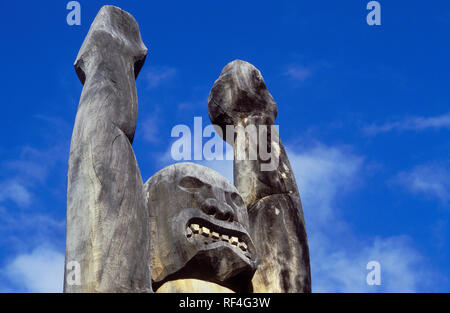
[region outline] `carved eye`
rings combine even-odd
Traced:
[[[244,207],[245,205],[241,196],[237,193],[233,192],[231,195],[231,198],[234,204],[238,207]]]
[[[204,184],[203,182],[196,178],[194,177],[189,176],[182,178],[178,185],[184,190],[190,192],[194,192],[198,190],[196,189],[198,189],[205,185]]]

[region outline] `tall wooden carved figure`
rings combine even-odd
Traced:
[[[254,292],[311,292],[309,252],[305,224],[301,202],[294,175],[286,153],[274,125],[278,107],[267,88],[260,72],[252,64],[236,59],[224,68],[212,88],[209,98],[209,113],[212,123],[217,126],[224,138],[234,149],[234,182],[247,207],[250,223],[250,235],[255,245],[259,261],[258,267],[252,281]]]
[[[132,16],[119,8],[105,5],[98,13],[80,50],[75,63],[75,68],[79,78],[84,85],[78,109],[72,138],[69,162],[67,212],[66,267],[64,292],[152,292],[151,285],[148,226],[149,220],[145,204],[142,179],[131,144],[134,136],[137,117],[137,100],[135,80],[145,60],[147,50],[141,39],[138,25]],[[81,277],[73,279],[67,275],[77,275],[72,270],[78,263]]]

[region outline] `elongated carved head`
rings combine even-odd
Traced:
[[[152,278],[155,290],[166,281],[187,278],[194,278],[213,282],[238,291],[244,291],[249,288],[250,282],[256,268],[257,260],[256,251],[249,235],[249,222],[246,208],[243,201],[236,188],[224,177],[218,173],[206,167],[191,163],[179,163],[167,167],[155,174],[145,185],[145,189],[150,219],[151,263]]]
[[[267,88],[261,73],[256,67],[249,63],[241,60],[234,60],[224,67],[219,77],[215,82],[211,90],[208,101],[209,115],[212,123],[221,127],[223,134],[226,134],[226,125],[239,125],[239,121],[245,119],[258,119],[258,124],[269,125],[273,124],[277,115],[277,106],[275,101]]]

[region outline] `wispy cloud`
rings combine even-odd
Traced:
[[[314,207],[314,214],[310,217],[322,222],[327,221],[333,214],[332,210],[334,203],[338,198],[338,194],[355,189],[357,181],[357,174],[361,169],[363,162],[363,157],[350,153],[343,152],[346,148],[331,147],[318,143],[301,153],[296,153],[291,150],[288,151],[290,159],[303,200],[307,202],[310,207]]]
[[[0,183],[0,203],[4,201],[11,200],[19,206],[22,207],[26,207],[31,203],[32,195],[24,185],[19,182],[15,180],[7,180]]]
[[[311,77],[312,73],[312,69],[304,66],[296,65],[290,65],[283,74],[291,79],[291,80],[299,82],[303,82],[310,77]]]
[[[195,99],[197,100],[187,101],[183,101],[177,104],[177,111],[183,113],[184,115],[186,111],[190,111],[197,110],[200,108],[204,108],[207,107],[208,101],[208,95],[204,96],[206,97],[200,98]]]
[[[0,270],[0,292],[61,292],[63,280],[64,244],[64,237],[65,219],[57,220],[47,214],[29,211],[25,212],[0,207],[0,215],[2,218],[0,225],[0,246],[4,252],[9,251],[6,263],[2,260],[3,267]],[[34,248],[30,252],[30,246]],[[59,250],[54,247],[61,247]]]
[[[333,238],[313,235],[309,239],[311,255],[312,283],[314,292],[416,292],[424,289],[426,285],[430,283],[431,277],[427,277],[424,270],[424,261],[420,253],[411,246],[410,239],[404,236],[384,238],[373,238],[365,242],[360,242],[356,248],[337,246]],[[381,266],[381,286],[370,286],[366,284],[366,276],[368,272],[366,268],[367,263],[372,260],[379,262]]]
[[[314,292],[409,292],[420,290],[430,280],[424,273],[431,273],[424,266],[423,258],[418,251],[414,249],[409,238],[401,235],[387,238],[376,237],[362,241],[352,234],[351,226],[342,218],[341,212],[345,207],[344,198],[359,188],[365,167],[364,157],[353,153],[348,148],[328,146],[319,143],[302,151],[288,149],[291,163],[298,183],[304,209],[311,257],[312,285]],[[382,286],[370,286],[366,284],[366,264],[373,260],[381,263]],[[419,267],[423,271],[416,271]]]
[[[177,74],[177,70],[175,68],[166,66],[162,66],[158,67],[154,67],[149,70],[146,74],[145,77],[149,88],[155,88],[159,86],[165,82],[171,79]]]
[[[429,129],[435,129],[450,128],[450,113],[442,115],[433,117],[411,117],[395,121],[389,122],[379,125],[374,124],[364,128],[365,133],[369,135],[374,135],[379,133],[383,133],[393,131],[405,131],[409,130],[418,131]]]
[[[18,255],[3,268],[0,271],[0,275],[4,276],[8,279],[9,286],[1,286],[2,289],[17,292],[62,292],[64,269],[64,254],[47,245],[43,245],[38,247],[31,252]]]
[[[8,238],[4,238],[4,233],[10,231],[14,232],[16,234],[24,232],[29,234],[33,233],[33,237],[37,241],[41,240],[50,235],[54,235],[57,233],[64,233],[65,221],[64,219],[59,220],[55,219],[48,214],[26,210],[22,212],[20,211],[8,209],[0,206],[0,214],[2,218],[2,222],[0,225],[0,244],[5,243]],[[31,238],[27,238],[29,241]]]
[[[66,147],[59,146],[41,150],[26,146],[21,148],[20,156],[14,160],[4,162],[0,165],[3,170],[3,176],[7,176],[0,183],[0,203],[4,201],[10,200],[20,207],[27,207],[31,202],[33,198],[33,189],[37,186],[45,184],[48,172],[55,167],[56,164],[60,165],[62,161],[66,160],[65,152],[68,154]]]
[[[40,182],[44,182],[47,176],[48,170],[46,166],[42,162],[38,163],[37,162],[25,159],[16,160],[5,162],[5,167],[10,170],[16,173],[17,176],[30,178],[36,180]]]
[[[154,110],[151,115],[149,115],[143,119],[143,121],[139,130],[139,132],[138,136],[142,136],[142,137],[146,142],[153,143],[157,143],[160,141],[159,130],[161,118],[159,111],[160,110]]]
[[[19,153],[14,158],[2,161],[0,165],[1,172],[0,189],[0,247],[2,251],[0,274],[0,290],[13,292],[22,291],[43,292],[62,291],[64,252],[63,254],[65,220],[61,214],[65,208],[65,179],[67,168],[66,164],[69,150],[70,126],[61,119],[42,116],[35,116],[43,122],[39,124],[41,136],[47,143],[47,147],[25,145],[18,149]]]
[[[445,203],[450,201],[450,170],[446,166],[439,164],[429,164],[427,165],[419,165],[410,170],[399,173],[396,178],[395,181],[403,186],[412,193],[418,194],[422,194],[426,196],[436,198]]]

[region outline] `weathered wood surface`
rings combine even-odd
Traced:
[[[241,291],[250,292],[251,280],[256,268],[257,258],[254,244],[249,235],[249,221],[246,207],[235,186],[224,177],[212,169],[193,163],[177,163],[162,169],[146,182],[145,190],[150,219],[151,257],[151,264],[154,290],[158,290],[165,282],[187,279],[195,279],[218,284],[238,292]],[[203,289],[202,285],[197,284],[192,288]]]
[[[239,126],[236,137],[227,135],[225,139],[234,147],[234,182],[247,205],[250,221],[251,237],[255,244],[259,259],[259,266],[252,280],[254,292],[311,292],[309,253],[305,224],[302,207],[295,178],[286,153],[276,130],[272,130],[270,126],[274,124],[277,113],[276,103],[267,88],[260,72],[252,64],[236,59],[224,68],[212,88],[208,101],[210,120],[220,127],[225,137],[227,125]],[[260,153],[255,160],[249,159],[252,140],[243,130],[249,125],[267,125],[266,150],[272,153],[272,158],[277,158],[276,167],[271,170],[262,170],[262,166],[268,166],[268,161],[261,159]],[[246,152],[244,159],[237,151]],[[258,141],[258,152],[260,147],[261,141]]]
[[[145,60],[147,50],[141,39],[138,25],[132,16],[119,8],[105,5],[98,13],[80,50],[75,63],[76,72],[84,85],[78,109],[72,138],[69,162],[67,204],[67,220],[66,263],[73,261],[79,262],[81,271],[81,285],[69,285],[65,279],[64,292],[151,292],[151,283],[148,227],[149,221],[145,203],[142,179],[131,144],[134,136],[137,118],[137,100],[135,80]]]

